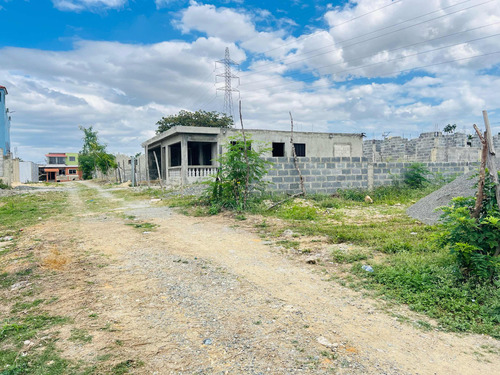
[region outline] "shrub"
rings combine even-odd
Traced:
[[[242,210],[246,209],[248,195],[252,192],[257,191],[262,192],[266,183],[261,178],[266,174],[271,163],[261,158],[262,154],[269,150],[263,147],[256,150],[254,142],[249,135],[246,136],[246,159],[245,156],[245,147],[242,134],[237,135],[229,138],[229,142],[226,144],[227,150],[218,160],[220,166],[217,174],[212,180],[208,182],[209,187],[204,194],[209,204],[214,207],[210,210],[215,213],[223,207],[230,209]],[[247,178],[248,180],[248,190],[247,187]]]
[[[430,175],[430,171],[426,168],[424,164],[420,163],[412,163],[405,171],[403,175],[403,182],[408,186],[414,188],[421,188],[425,186],[429,181],[426,176]]]
[[[442,230],[438,238],[438,243],[448,248],[454,256],[464,278],[468,279],[485,280],[492,280],[498,276],[500,267],[499,255],[500,251],[500,214],[496,200],[493,184],[488,177],[485,182],[485,196],[479,216],[476,218],[471,215],[476,200],[471,197],[458,197],[454,199],[449,207],[443,207],[442,224]]]

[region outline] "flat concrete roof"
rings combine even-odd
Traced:
[[[183,126],[176,126],[165,132],[163,132],[140,144],[145,147],[177,134],[191,134],[212,135],[216,135],[220,134],[222,130],[225,130],[233,132],[241,132],[241,129],[235,128],[225,128],[205,127]],[[357,136],[362,137],[362,134],[358,133],[344,133],[322,132],[310,132],[294,131],[294,134],[308,135],[343,136]],[[250,133],[255,132],[280,133],[290,133],[290,131],[282,130],[260,129],[246,129],[244,130]]]

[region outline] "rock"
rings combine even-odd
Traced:
[[[373,203],[373,200],[370,196],[366,195],[364,199],[365,202],[371,204]]]
[[[317,264],[317,263],[319,260],[320,259],[316,256],[311,256],[307,258],[306,258],[305,262],[309,264]]]
[[[330,349],[335,351],[338,346],[338,344],[336,343],[332,343],[327,339],[324,337],[320,336],[319,338],[318,336],[317,342],[322,345],[329,348]]]
[[[209,338],[205,339],[203,341],[204,346],[205,345],[210,345],[212,344],[212,340]]]
[[[31,284],[27,281],[21,281],[16,283],[11,286],[11,291],[21,289]]]
[[[285,237],[291,237],[295,234],[294,233],[292,230],[288,229],[284,231],[282,235]]]

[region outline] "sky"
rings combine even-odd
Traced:
[[[93,127],[110,152],[132,155],[142,151],[140,144],[154,135],[160,117],[188,110],[222,111],[224,107],[224,64],[216,62],[224,59],[226,47],[231,59],[233,114],[239,119],[237,102],[241,100],[245,128],[285,130],[290,128],[289,112],[293,114],[295,129],[299,131],[365,133],[368,138],[380,138],[384,135],[414,137],[423,132],[441,130],[448,124],[456,124],[459,132],[473,133],[472,124],[482,125],[482,110],[488,111],[494,134],[500,132],[500,0],[395,0],[287,1],[239,0],[188,1],[182,0],[0,0],[0,84],[8,88],[7,105],[12,113],[11,142],[15,157],[42,163],[47,152],[78,152],[82,146],[82,132],[79,127]]]

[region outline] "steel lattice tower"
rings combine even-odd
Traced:
[[[230,48],[226,47],[225,52],[225,58],[221,60],[216,61],[216,68],[218,63],[224,65],[224,73],[216,75],[216,77],[223,77],[225,83],[224,87],[215,88],[216,90],[225,92],[224,96],[224,100],[223,113],[234,118],[233,113],[233,107],[232,92],[239,92],[239,90],[232,88],[232,79],[238,79],[239,83],[239,77],[232,74],[231,70],[231,66],[238,66],[239,64],[230,59],[229,49]]]

